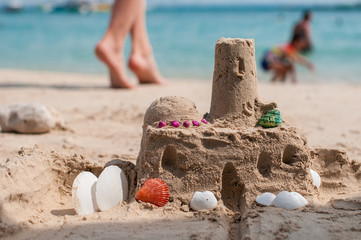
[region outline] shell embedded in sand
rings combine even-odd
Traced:
[[[155,178],[151,178],[146,181],[138,192],[136,193],[135,198],[136,201],[140,201],[153,204],[159,207],[163,206],[168,202],[170,194],[169,189],[167,185],[163,180]]]
[[[303,204],[301,200],[297,194],[286,191],[283,191],[279,193],[273,201],[272,203],[274,206],[289,210],[291,210],[299,208],[305,205],[306,204]]]
[[[290,192],[290,193],[298,198],[303,206],[308,204],[308,202],[302,195],[297,192]]]
[[[112,165],[113,166],[106,167],[100,175],[96,187],[96,200],[100,210],[103,211],[110,209],[118,205],[118,203],[123,201],[123,200],[127,199],[128,191],[128,183],[125,175],[119,167]]]
[[[270,128],[279,126],[282,122],[282,118],[279,111],[275,109],[271,110],[266,114],[261,117],[258,122],[258,126],[259,125],[265,128]]]
[[[270,206],[272,203],[272,202],[276,197],[275,195],[269,192],[266,192],[256,198],[256,202],[262,205],[266,206]]]
[[[321,180],[320,175],[316,172],[314,170],[310,169],[310,171],[313,181],[313,185],[317,187],[318,188],[319,188],[321,184]]]
[[[99,209],[95,200],[95,191],[96,183],[98,179],[93,173],[84,171],[79,174],[75,179],[73,183],[72,190],[72,200],[76,211],[78,215],[84,215],[93,213]]]
[[[194,210],[211,209],[215,208],[217,205],[217,200],[213,193],[209,191],[206,191],[202,192],[196,191],[194,194],[192,199],[190,203],[190,207]]]

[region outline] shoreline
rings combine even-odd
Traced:
[[[85,77],[95,80],[100,78],[105,79],[107,84],[108,78],[106,71],[103,73],[90,73],[74,71],[57,71],[47,70],[25,69],[4,68],[0,68],[0,76],[6,76],[11,78],[14,76],[21,74],[28,74],[31,76],[39,75],[46,76],[62,76],[68,78],[74,78],[74,76],[78,76],[82,79]],[[304,69],[301,69],[300,73],[298,73],[298,83],[296,84],[303,85],[357,85],[355,86],[361,85],[361,82],[356,78],[349,79],[337,82],[335,78],[330,79],[313,74],[308,72]],[[210,78],[202,77],[203,78],[197,77],[177,77],[165,78],[171,82],[186,81],[212,82],[212,76],[208,77]],[[258,80],[259,84],[264,85],[275,85],[270,81],[271,77],[271,73],[262,71],[263,70],[258,69]],[[136,77],[131,71],[127,70],[127,74],[132,82],[136,83]],[[275,84],[285,85],[292,84],[288,78],[285,83],[277,83]]]

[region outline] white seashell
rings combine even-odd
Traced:
[[[190,207],[194,210],[211,209],[215,208],[217,205],[217,200],[213,193],[209,191],[206,191],[202,192],[196,191],[194,194],[192,199],[190,203]]]
[[[269,206],[271,205],[273,200],[274,200],[276,196],[274,194],[267,192],[264,193],[256,198],[256,202],[262,205]]]
[[[303,205],[300,200],[296,195],[286,191],[283,191],[279,193],[273,201],[272,203],[274,206],[289,210],[296,209],[303,206]]]
[[[297,197],[300,201],[302,205],[303,206],[308,204],[308,202],[302,195],[297,192],[292,192],[290,193]]]
[[[318,188],[319,188],[321,184],[321,180],[320,175],[316,172],[314,170],[310,169],[310,171],[313,181],[313,185],[317,187]]]
[[[110,209],[118,205],[118,203],[123,201],[123,200],[127,199],[128,193],[128,183],[124,173],[119,167],[112,165],[113,166],[106,167],[100,175],[96,187],[96,191],[95,193],[96,197],[96,201],[98,205],[100,210],[103,211]]]
[[[75,211],[76,211],[78,215],[84,215],[93,213],[98,210],[98,207],[95,200],[95,191],[96,183],[98,179],[93,173],[84,171],[78,175],[75,179],[73,183],[72,190],[72,200],[75,207]]]

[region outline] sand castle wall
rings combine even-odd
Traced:
[[[179,198],[185,205],[190,198],[194,191],[212,190],[230,210],[240,211],[247,206],[251,205],[257,195],[266,191],[276,192],[287,189],[307,195],[311,194],[313,187],[307,170],[310,166],[310,160],[309,149],[306,145],[306,141],[302,135],[297,129],[290,127],[284,127],[280,129],[263,129],[259,128],[244,132],[232,129],[215,128],[210,126],[203,126],[196,129],[160,129],[149,126],[143,133],[143,147],[138,159],[138,178],[140,182],[152,177],[163,178],[167,183],[174,198]]]

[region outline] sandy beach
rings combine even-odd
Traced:
[[[106,163],[114,159],[123,159],[134,163],[139,153],[142,134],[142,127],[145,111],[154,100],[163,96],[182,96],[194,102],[201,114],[209,112],[211,97],[212,81],[172,79],[168,86],[143,85],[132,91],[109,89],[107,76],[0,69],[0,105],[35,102],[53,107],[61,114],[66,123],[66,129],[55,130],[45,134],[26,135],[11,133],[0,133],[0,238],[7,239],[168,239],[260,239],[356,239],[360,236],[361,204],[360,169],[355,170],[355,178],[350,179],[344,187],[331,190],[320,190],[318,196],[314,196],[306,207],[293,211],[289,211],[273,207],[262,207],[255,204],[244,216],[227,218],[227,212],[224,206],[208,211],[195,212],[188,209],[176,209],[170,206],[159,208],[135,202],[124,203],[106,212],[99,212],[85,216],[77,216],[74,211],[71,199],[71,182],[81,170],[89,169],[99,172]],[[276,102],[285,122],[302,130],[308,140],[308,145],[313,147],[336,148],[346,152],[349,162],[361,163],[361,113],[359,105],[361,101],[361,85],[341,84],[273,84],[263,83],[259,85],[259,94],[267,102]],[[352,201],[340,201],[341,208],[332,200],[352,198]],[[331,180],[333,176],[320,176]]]

